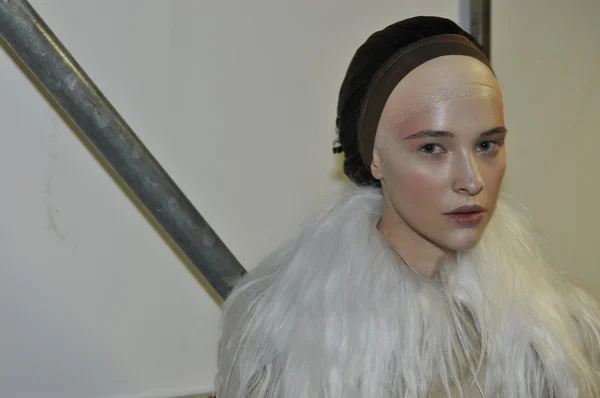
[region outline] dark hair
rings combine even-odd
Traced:
[[[393,24],[371,35],[364,44],[359,47],[352,59],[340,89],[338,101],[336,125],[338,137],[337,141],[339,145],[334,149],[334,153],[344,153],[344,172],[352,182],[360,186],[379,186],[380,182],[372,176],[370,169],[364,165],[358,148],[357,127],[364,97],[370,82],[380,67],[397,51],[421,39],[444,34],[456,34],[464,36],[483,50],[474,37],[462,29],[451,20],[439,17],[425,16],[420,16],[403,20]]]

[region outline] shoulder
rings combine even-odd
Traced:
[[[321,203],[307,219],[298,233],[278,248],[236,283],[232,292],[223,305],[218,360],[217,393],[223,397],[246,396],[257,389],[272,392],[281,387],[272,375],[282,371],[282,361],[296,342],[299,348],[306,339],[301,334],[310,333],[322,326],[319,322],[324,318],[321,306],[314,304],[323,302],[339,284],[339,291],[345,290],[344,280],[350,273],[350,267],[361,262],[361,256],[371,255],[363,249],[368,245],[368,228],[364,228],[365,223],[372,224],[379,213],[382,202],[381,194],[375,190],[359,188],[338,193]],[[307,319],[316,321],[317,325],[307,326]]]

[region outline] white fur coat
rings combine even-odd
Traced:
[[[353,188],[311,218],[300,234],[274,253],[239,282],[224,306],[217,384],[217,398],[386,398],[412,397],[532,397],[583,398],[600,397],[600,332],[599,313],[595,302],[579,288],[551,272],[545,265],[537,248],[527,219],[502,199],[480,243],[473,249],[445,263],[439,280],[428,280],[400,262],[375,228],[384,202],[378,189]]]

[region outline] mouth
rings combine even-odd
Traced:
[[[450,212],[443,214],[451,220],[456,223],[463,226],[476,226],[480,224],[483,220],[486,213],[485,209],[479,206],[473,205],[469,206],[461,206],[455,209]]]

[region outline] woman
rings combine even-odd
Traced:
[[[550,272],[537,249],[526,219],[499,194],[506,164],[505,141],[507,132],[504,120],[502,91],[486,57],[473,37],[448,20],[434,17],[418,17],[398,22],[371,36],[355,53],[340,91],[338,111],[339,152],[345,153],[344,172],[357,185],[309,220],[302,232],[239,282],[225,304],[217,384],[217,398],[266,397],[287,398],[314,397],[600,397],[600,325],[597,304],[580,289]]]

